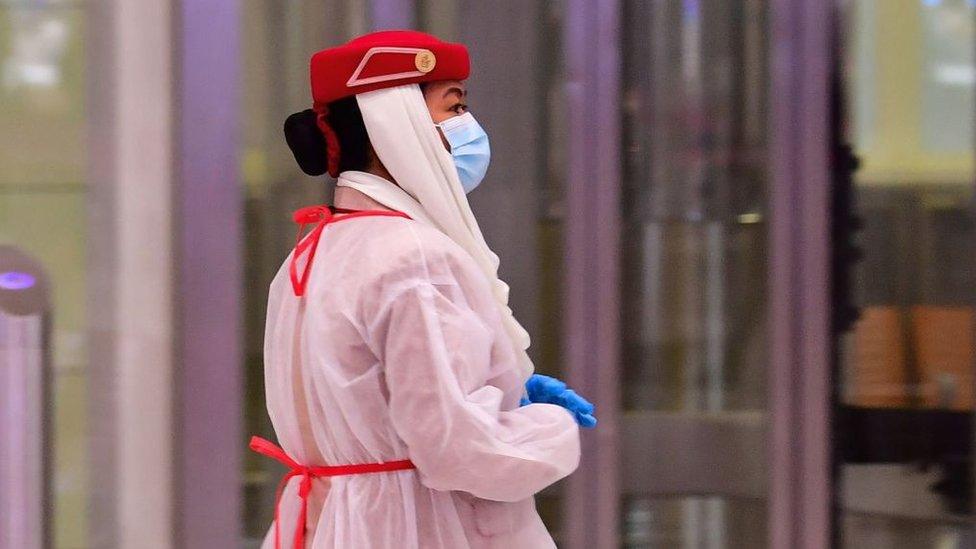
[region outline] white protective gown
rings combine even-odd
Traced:
[[[286,261],[270,286],[265,347],[266,404],[281,447],[299,463],[333,465],[412,460],[417,469],[313,480],[305,545],[317,549],[380,549],[547,548],[555,545],[536,512],[533,494],[571,473],[579,465],[579,430],[570,412],[547,403],[518,406],[527,375],[509,338],[490,283],[468,253],[437,229],[418,221],[389,217],[365,217],[332,222],[323,231],[303,299],[294,296]],[[291,548],[300,501],[296,491],[301,478],[290,479],[280,502],[281,546]],[[273,524],[262,548],[274,547]]]

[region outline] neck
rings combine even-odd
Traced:
[[[334,194],[333,203],[336,207],[353,210],[392,210],[362,192],[351,187],[337,186]],[[381,177],[383,176],[379,174],[373,174]]]
[[[377,160],[372,162],[365,171],[373,175],[380,177],[396,184],[395,180],[388,170],[385,167],[382,163]]]

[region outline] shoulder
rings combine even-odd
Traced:
[[[361,313],[365,319],[380,319],[391,305],[405,297],[412,303],[413,296],[422,295],[449,309],[463,305],[464,309],[480,310],[482,303],[490,303],[492,298],[490,286],[474,260],[466,251],[439,230],[421,222],[402,219],[395,223],[376,224],[368,239],[367,249],[356,255],[366,262],[360,265],[363,287],[360,296]],[[367,320],[368,326],[374,320]]]
[[[399,219],[395,224],[388,224],[374,236],[374,245],[383,258],[375,274],[386,280],[423,278],[434,284],[451,284],[468,278],[479,271],[473,258],[461,247],[438,229],[421,222],[403,219]]]

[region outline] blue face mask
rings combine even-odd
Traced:
[[[450,146],[453,159],[458,172],[459,178],[465,193],[469,193],[481,183],[487,171],[490,160],[490,150],[488,137],[486,133],[470,113],[467,112],[459,116],[453,117],[438,124]]]

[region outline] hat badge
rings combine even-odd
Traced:
[[[418,52],[415,57],[415,66],[418,71],[425,74],[433,70],[436,64],[436,56],[429,50],[424,49]]]

